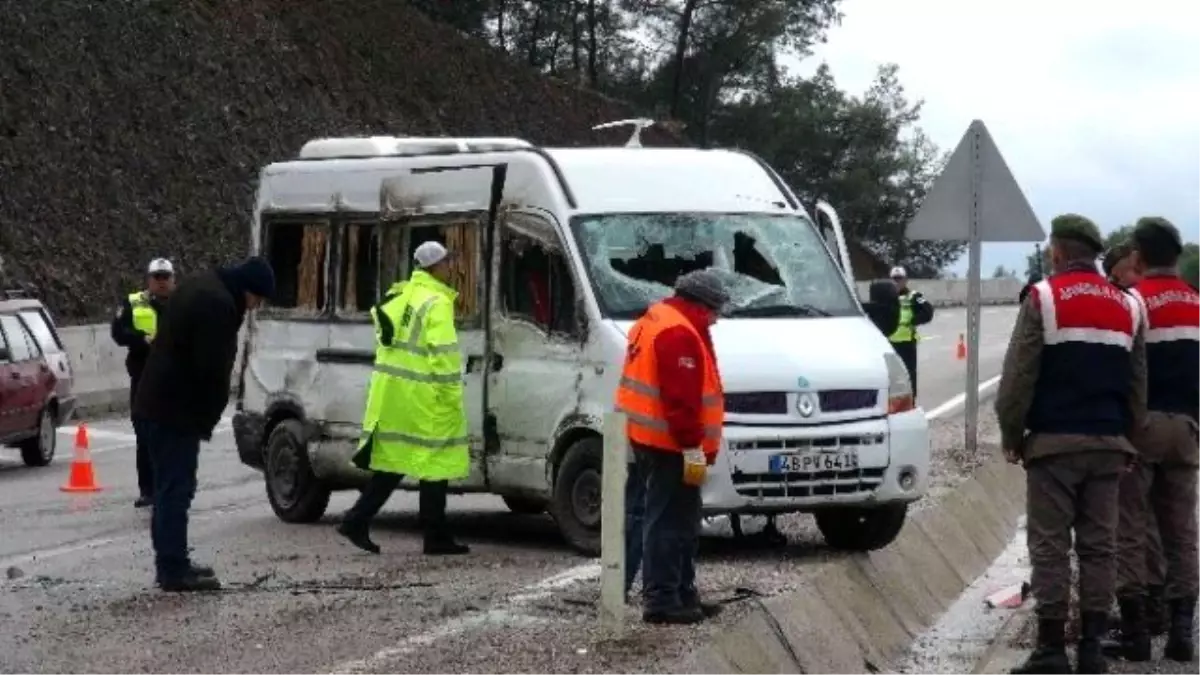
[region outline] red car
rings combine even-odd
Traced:
[[[74,413],[75,399],[71,392],[72,374],[68,356],[49,314],[40,302],[10,291],[0,295],[0,446],[14,446],[20,449],[23,461],[29,466],[44,466],[50,464],[55,454],[58,426]]]

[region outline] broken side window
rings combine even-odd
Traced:
[[[379,227],[373,222],[352,222],[346,224],[342,229],[340,260],[340,282],[337,308],[340,313],[348,314],[367,313],[380,297],[379,286],[379,244],[377,234]]]
[[[457,292],[455,307],[457,323],[461,326],[477,326],[481,320],[480,310],[482,279],[480,228],[478,219],[458,218],[434,223],[413,224],[409,222],[384,225],[381,237],[380,262],[382,272],[380,296],[394,283],[410,277],[413,269],[413,255],[417,246],[427,241],[437,241],[445,246],[451,254],[449,263],[451,274],[450,284]]]
[[[528,320],[549,332],[570,334],[576,331],[575,300],[575,289],[567,262],[560,250],[528,235],[506,229],[503,236],[500,272],[503,309],[508,316]]]
[[[307,314],[318,314],[325,310],[327,252],[330,227],[325,223],[267,222],[265,229],[266,243],[266,255],[275,273],[276,279],[276,293],[269,303],[274,308],[295,310]]]

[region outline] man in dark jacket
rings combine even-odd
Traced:
[[[218,590],[220,585],[211,569],[191,564],[188,553],[188,511],[196,489],[200,441],[208,440],[228,403],[232,371],[237,352],[237,337],[246,312],[273,295],[275,283],[272,267],[262,258],[251,258],[238,266],[213,270],[186,279],[180,284],[160,321],[157,336],[143,372],[133,412],[134,421],[148,445],[154,469],[154,509],[151,531],[156,558],[156,579],[161,589],[171,591]]]
[[[135,292],[122,299],[111,325],[111,334],[114,342],[128,350],[125,363],[130,380],[130,404],[132,408],[141,374],[157,331],[158,320],[165,308],[168,297],[175,287],[174,267],[170,261],[164,258],[158,258],[150,262],[147,272],[146,288]],[[153,497],[153,471],[145,442],[139,437],[136,443],[136,463],[139,491],[139,496],[134,504],[137,509],[151,505]]]

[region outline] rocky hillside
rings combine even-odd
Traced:
[[[170,255],[187,271],[243,255],[248,244],[247,224],[257,169],[267,162],[293,156],[306,139],[326,135],[399,134],[512,135],[547,144],[576,145],[620,140],[589,132],[590,125],[630,115],[628,106],[511,64],[504,55],[429,20],[395,0],[3,0],[0,43],[0,284],[29,287],[43,297],[64,322],[82,322],[105,317],[116,297],[136,284],[148,258]],[[672,144],[670,136],[647,134],[649,143]]]

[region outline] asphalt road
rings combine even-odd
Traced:
[[[452,497],[450,518],[459,535],[473,547],[472,556],[431,559],[421,555],[414,494],[396,494],[373,531],[385,553],[374,557],[351,548],[332,529],[355,495],[336,494],[323,522],[308,527],[278,522],[267,505],[261,475],[238,462],[227,424],[202,451],[199,488],[192,511],[191,541],[197,561],[215,565],[227,590],[209,595],[164,594],[154,590],[147,511],[131,508],[136,491],[131,429],[124,420],[96,420],[90,426],[96,474],[105,490],[91,495],[68,495],[58,490],[66,477],[74,428],[61,430],[59,457],[50,468],[23,468],[15,451],[0,449],[0,667],[2,672],[378,672],[655,670],[657,633],[623,646],[611,657],[588,652],[594,622],[598,565],[567,550],[549,517],[512,515],[498,499],[486,496]],[[784,549],[732,539],[727,531],[711,531],[704,541],[700,573],[705,594],[721,598],[747,586],[769,595],[803,583],[803,564],[829,555],[807,517],[795,516],[780,522],[791,541]],[[955,359],[956,339],[966,330],[963,310],[942,310],[924,332],[920,355],[921,404],[939,414],[934,445],[951,444],[961,437],[944,426],[960,410],[966,363]],[[981,381],[997,376],[1016,307],[984,309],[980,355]]]

